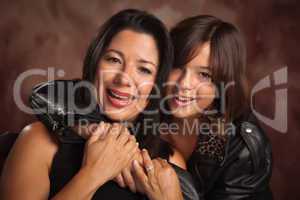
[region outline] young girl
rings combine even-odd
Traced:
[[[246,80],[246,50],[241,34],[235,26],[212,16],[201,15],[186,19],[178,23],[171,31],[175,52],[175,59],[174,68],[170,74],[166,91],[167,103],[166,110],[171,112],[171,116],[166,114],[166,123],[176,123],[179,127],[177,131],[164,134],[163,138],[169,142],[186,159],[188,171],[191,172],[198,186],[198,193],[207,200],[220,199],[224,200],[251,199],[260,200],[273,199],[269,187],[269,183],[271,175],[272,163],[271,149],[269,141],[249,108],[248,91]]]

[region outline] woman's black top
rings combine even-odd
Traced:
[[[83,156],[84,148],[84,143],[60,143],[58,150],[54,157],[50,173],[50,190],[49,199],[57,193],[72,179],[79,170],[81,166]],[[120,187],[113,181],[109,181],[100,187],[94,195],[93,199],[97,200],[97,199],[101,200],[106,199],[113,199],[136,200],[145,199],[145,197],[137,193],[132,193],[129,189],[125,189]]]

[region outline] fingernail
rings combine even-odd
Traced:
[[[133,165],[136,169],[138,166],[139,165],[137,160],[133,160]]]

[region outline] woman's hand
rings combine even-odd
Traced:
[[[160,158],[152,160],[151,159],[147,151],[143,149],[142,153],[143,161],[143,166],[140,165],[138,161],[134,160],[133,163],[134,168],[133,173],[137,183],[141,185],[143,190],[150,200],[183,200],[182,194],[179,181],[176,173],[173,168],[169,165],[167,161]]]
[[[114,178],[113,180],[118,183],[119,186],[124,188],[127,187],[133,192],[136,193],[134,192],[144,193],[141,186],[138,184],[136,182],[132,174],[134,169],[133,168],[132,162],[130,162],[127,167],[123,169],[121,173]],[[142,155],[140,150],[138,149],[137,153],[134,156],[132,160],[132,161],[134,160],[138,161],[141,165],[143,164],[143,160]]]
[[[82,165],[82,169],[88,172],[96,183],[96,184],[100,185],[112,179],[120,173],[130,162],[133,158],[138,149],[138,144],[137,144],[134,136],[130,135],[129,131],[123,125],[115,123],[112,125],[102,122],[90,136],[86,143]]]
[[[118,175],[113,179],[119,186],[123,188],[128,187],[131,191],[135,193],[136,192],[143,193],[142,189],[140,186],[136,184],[132,174],[133,166],[132,167],[132,162],[130,162],[127,167],[125,167],[119,175]],[[87,139],[90,137],[97,127],[98,125],[94,123],[89,125],[83,126],[78,126],[74,127],[74,129],[78,134],[79,135],[84,138]],[[138,150],[133,157],[132,161],[135,160],[139,161],[142,166],[143,162],[143,158],[142,157],[141,152],[138,148]],[[103,139],[105,138],[107,134],[103,133],[106,131],[101,131],[99,139]]]

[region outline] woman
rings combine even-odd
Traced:
[[[167,102],[167,109],[172,114],[165,119],[169,123],[176,123],[179,127],[175,134],[164,134],[163,137],[177,150],[181,153],[187,162],[188,171],[192,173],[198,186],[199,194],[206,199],[228,199],[232,200],[243,199],[273,199],[269,186],[272,164],[271,148],[268,139],[249,109],[248,92],[246,81],[246,50],[241,34],[235,26],[212,16],[201,15],[186,19],[177,24],[171,31],[175,52],[174,68],[170,74],[166,90]]]
[[[165,115],[165,121],[170,127],[160,135],[165,140],[176,150],[178,154],[183,156],[187,164],[187,168],[192,174],[197,185],[199,196],[204,199],[211,200],[218,199],[227,200],[250,199],[261,200],[272,199],[272,194],[269,187],[272,167],[272,159],[270,143],[249,108],[248,93],[245,70],[246,64],[246,55],[245,46],[240,33],[235,26],[212,16],[201,15],[185,19],[178,23],[171,31],[171,36],[174,44],[175,56],[174,68],[170,73],[166,87],[165,107],[162,108]],[[120,184],[127,181],[119,181]]]
[[[111,180],[133,161],[138,152],[138,145],[134,137],[130,135],[128,129],[121,124],[101,122],[92,132],[91,137],[84,143],[78,143],[59,142],[51,137],[49,130],[40,121],[25,127],[15,144],[7,160],[3,173],[1,184],[2,199],[44,199],[48,198],[55,199],[103,199],[108,197],[112,199],[141,199],[145,197],[131,192],[118,186]],[[161,74],[167,74],[172,60],[172,48],[167,31],[162,23],[152,15],[138,10],[125,10],[111,17],[103,26],[89,48],[84,64],[83,73],[83,79],[95,85],[96,96],[90,95],[85,89],[83,102],[95,97],[100,108],[110,122],[126,121],[136,123],[146,118],[157,120],[157,115],[143,115],[141,111],[155,108],[160,100],[149,100],[149,96],[155,92],[152,85],[157,84],[160,89],[163,81]],[[178,178],[168,163],[161,159],[151,160],[147,150],[142,150],[143,163],[133,162],[136,177],[141,177],[154,187],[144,188],[144,192],[150,200],[167,199],[182,199]],[[140,146],[149,148],[151,156],[159,156],[164,144],[153,135],[147,134],[139,140]],[[158,175],[164,175],[163,179],[158,178]],[[107,136],[101,139],[102,135]],[[173,155],[172,159],[177,160]],[[173,176],[169,177],[170,172]]]

